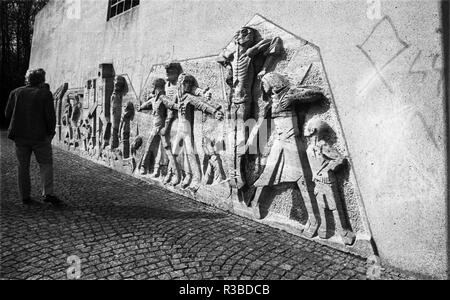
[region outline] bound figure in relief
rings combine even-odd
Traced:
[[[162,167],[168,159],[169,163],[168,173],[166,175],[163,182],[166,184],[170,182],[174,185],[178,184],[180,180],[179,171],[173,155],[171,151],[170,132],[171,120],[168,119],[168,109],[174,109],[174,102],[169,99],[165,94],[165,80],[160,78],[154,78],[151,84],[151,93],[148,100],[139,107],[138,111],[148,110],[152,110],[153,121],[152,128],[147,139],[145,152],[139,167],[141,174],[147,174],[151,168],[150,163],[152,156],[154,161],[152,177],[156,178],[160,176]]]
[[[315,185],[314,193],[319,206],[321,221],[318,233],[321,238],[327,238],[327,229],[330,225],[326,219],[326,212],[331,210],[334,220],[336,231],[341,237],[345,244],[350,245],[354,243],[355,239],[355,234],[349,230],[337,187],[337,182],[335,172],[346,163],[346,159],[324,139],[329,131],[329,125],[317,118],[313,118],[305,125],[304,136],[308,138],[309,144],[307,150],[307,154]]]
[[[253,96],[253,92],[254,84],[273,66],[276,57],[282,53],[283,49],[282,40],[277,37],[270,39],[261,39],[256,30],[250,27],[243,27],[234,35],[234,47],[226,49],[219,55],[217,62],[226,67],[231,68],[230,76],[227,81],[231,88],[230,98],[231,102],[231,120],[234,125],[234,130],[236,134],[231,146],[234,158],[234,163],[229,173],[230,185],[238,189],[240,197],[242,196],[240,192],[246,183],[243,161],[246,140],[244,123],[251,117],[252,106],[256,100]]]
[[[255,217],[262,218],[260,207],[260,199],[264,187],[277,185],[283,183],[297,183],[308,214],[308,220],[304,230],[304,234],[309,237],[313,237],[316,233],[319,224],[314,212],[311,198],[305,181],[304,168],[300,158],[300,152],[303,148],[301,143],[296,111],[292,108],[294,103],[302,104],[315,102],[323,98],[323,94],[320,88],[311,86],[295,87],[291,87],[288,78],[282,75],[275,73],[267,73],[262,79],[262,86],[264,93],[264,99],[267,103],[265,110],[267,114],[271,109],[271,115],[275,127],[274,132],[275,136],[268,156],[266,165],[263,172],[254,184],[256,190],[252,205]],[[250,134],[246,149],[250,146],[259,131],[260,127],[257,125]]]

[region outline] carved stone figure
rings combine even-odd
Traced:
[[[81,135],[83,146],[83,150],[87,152],[89,151],[90,146],[90,142],[92,138],[93,130],[91,125],[90,124],[89,119],[85,119],[83,122],[83,124],[81,126]]]
[[[68,94],[62,119],[62,124],[66,126],[66,132],[64,142],[68,147],[72,146],[77,147],[79,141],[81,137],[79,128],[80,124],[81,112],[81,104],[78,95],[74,94]]]
[[[138,111],[148,110],[152,110],[153,122],[153,126],[148,138],[146,150],[141,163],[139,167],[141,168],[141,174],[146,174],[150,168],[150,160],[152,156],[155,160],[153,170],[152,177],[156,178],[161,175],[161,170],[165,160],[166,156],[169,161],[169,169],[164,179],[164,183],[168,183],[170,182],[175,185],[179,183],[180,179],[179,171],[173,155],[171,151],[170,136],[170,127],[172,122],[173,114],[170,118],[167,118],[168,108],[172,110],[174,101],[170,102],[168,97],[165,94],[165,80],[158,78],[153,80],[151,87],[151,93],[149,99],[139,107]],[[163,149],[161,151],[161,145]]]
[[[125,78],[119,75],[115,77],[113,94],[111,96],[111,106],[112,110],[111,111],[112,115],[111,118],[112,134],[111,149],[116,149],[119,145],[119,130],[121,118],[122,108],[122,102],[123,96],[127,94],[128,90],[128,85]],[[104,147],[109,143],[109,137],[108,139],[109,134],[105,128],[104,138],[105,142]],[[108,129],[108,123],[107,126]],[[108,142],[105,141],[108,140]]]
[[[142,147],[143,143],[143,139],[142,136],[138,136],[140,135],[136,136],[131,144],[130,148],[131,156],[131,173],[133,173],[137,167],[137,156],[138,150]]]
[[[336,230],[346,245],[350,245],[354,243],[355,239],[354,233],[350,230],[348,230],[347,221],[344,214],[342,205],[337,187],[337,181],[334,172],[345,163],[346,159],[335,149],[324,140],[325,135],[329,128],[328,124],[322,121],[317,118],[313,118],[305,125],[304,136],[308,138],[309,144],[307,150],[307,154],[313,175],[313,180],[315,184],[315,188],[314,192],[320,211],[321,222],[318,233],[321,238],[327,238],[327,228],[329,225],[326,219],[326,211],[331,211],[333,215]]]
[[[168,97],[172,100],[175,100],[177,92],[177,84],[179,76],[179,75],[183,73],[183,70],[180,63],[174,62],[170,62],[164,66],[166,71],[166,79],[165,92]]]
[[[172,101],[176,103],[178,101],[177,99],[178,89],[177,85],[179,76],[183,73],[183,69],[180,63],[176,62],[170,62],[164,65],[166,72],[166,81],[165,92],[167,97]],[[166,132],[170,135],[171,127],[173,122],[177,115],[175,111],[171,109],[168,109],[166,119],[167,125],[162,131],[163,133]],[[201,96],[205,97],[209,101],[212,97],[211,91],[210,93],[208,88],[202,89],[197,86],[192,89],[190,93],[196,96]],[[173,176],[171,184],[175,185],[179,183],[179,170],[172,168],[176,165],[169,163],[168,176]],[[178,162],[183,166],[185,165],[182,157],[178,157]],[[167,182],[167,176],[163,182]]]
[[[68,87],[68,83],[65,83],[59,87],[55,92],[53,95],[55,103],[56,121],[56,126],[57,138],[60,142],[62,138],[61,124],[62,125],[61,119],[62,117],[62,107],[64,95],[66,94]]]
[[[225,179],[225,175],[224,173],[221,159],[214,146],[215,143],[205,136],[203,139],[203,147],[205,155],[206,163],[206,169],[204,173],[204,177],[203,182],[205,184],[214,184],[223,182]]]
[[[71,127],[76,131],[75,135],[77,139],[78,139],[80,135],[79,133],[79,129],[81,114],[82,104],[80,103],[78,95],[73,95],[73,96],[69,98],[71,107],[72,108],[70,118]]]
[[[289,81],[285,76],[275,73],[267,73],[262,79],[262,87],[265,94],[264,100],[268,102],[267,111],[271,110],[271,114],[275,128],[275,135],[265,167],[262,173],[253,186],[257,187],[252,205],[255,217],[262,218],[259,205],[261,195],[264,187],[277,185],[283,183],[297,183],[306,207],[308,215],[308,221],[304,230],[304,234],[309,237],[313,237],[317,233],[318,222],[313,210],[312,203],[305,180],[304,171],[300,156],[301,143],[299,130],[297,124],[297,115],[292,106],[293,102],[302,103],[311,103],[321,99],[323,95],[320,89],[316,87],[290,87]],[[247,149],[252,142],[259,130],[259,126],[256,126],[250,135],[246,148]]]
[[[173,108],[178,110],[178,121],[177,134],[174,140],[174,148],[173,152],[175,156],[182,155],[184,158],[184,177],[182,183],[182,188],[190,187],[194,192],[200,187],[200,178],[194,175],[194,170],[200,170],[199,162],[197,159],[194,141],[193,129],[194,111],[199,110],[210,115],[214,115],[217,120],[223,120],[223,114],[220,110],[220,107],[214,107],[207,102],[201,99],[201,97],[193,95],[191,92],[197,90],[198,84],[195,78],[191,75],[182,73],[179,77],[177,85],[177,90],[176,101],[170,104]]]
[[[135,109],[133,103],[129,100],[123,108],[123,114],[120,125],[119,131],[121,135],[122,143],[122,152],[123,158],[129,158],[130,154],[130,124],[134,117],[135,113]]]
[[[234,122],[236,136],[231,145],[235,159],[234,165],[229,175],[231,180],[230,183],[233,187],[240,189],[246,185],[245,175],[243,171],[242,158],[245,154],[244,149],[246,141],[244,122],[251,117],[251,106],[254,101],[252,93],[256,77],[261,78],[272,66],[276,57],[282,53],[283,49],[282,40],[277,37],[270,39],[258,39],[258,34],[255,29],[248,27],[242,27],[234,36],[235,47],[230,51],[225,49],[219,56],[217,61],[225,67],[231,67],[231,78],[226,79],[231,87],[231,117]]]
[[[183,73],[183,70],[181,64],[177,62],[170,62],[165,65],[166,75],[166,80],[165,93],[171,100],[175,100],[177,95],[178,91],[177,85],[179,76]],[[208,88],[202,89],[198,87],[194,87],[190,94],[197,96],[202,96],[209,100],[210,100],[212,96]]]
[[[88,150],[87,150],[90,156],[95,156],[97,152],[97,141],[98,141],[96,133],[98,132],[97,130],[98,126],[95,125],[97,125],[96,112],[98,106],[95,102],[89,109],[87,113],[87,123],[88,121],[92,131],[92,132],[88,141]]]

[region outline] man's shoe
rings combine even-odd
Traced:
[[[307,222],[304,229],[303,234],[307,237],[309,238],[313,238],[317,233],[318,227],[319,227],[317,221],[314,219],[311,220],[311,217]]]
[[[44,202],[49,203],[55,206],[60,206],[64,203],[61,200],[56,197],[52,195],[46,195],[44,199]]]
[[[192,181],[188,187],[188,189],[194,193],[196,193],[200,187],[200,183],[197,181]]]
[[[355,234],[351,231],[347,230],[343,230],[345,231],[341,234],[342,239],[347,246],[349,246],[353,245],[356,239],[356,238]]]
[[[156,179],[154,178],[158,178],[160,175],[160,168],[155,168],[153,172],[153,173],[150,174],[150,177]]]
[[[254,218],[258,219],[259,220],[263,219],[262,213],[260,209],[259,204],[256,204],[256,205],[252,207],[252,211]]]
[[[323,239],[326,239],[327,237],[327,230],[325,226],[320,226],[317,233],[318,233],[318,236]]]
[[[165,176],[163,180],[163,184],[165,185],[170,183],[172,178],[172,174],[170,170]]]
[[[26,198],[22,200],[22,202],[24,205],[31,206],[40,206],[41,204],[41,202],[34,200],[31,198]]]

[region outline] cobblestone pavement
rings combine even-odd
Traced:
[[[13,145],[1,133],[1,272],[0,277],[4,279],[66,279],[69,266],[67,258],[74,254],[81,259],[81,279],[311,279],[366,279],[366,267],[365,260],[223,211],[175,194],[99,165],[59,149],[54,150],[55,182],[57,194],[68,206],[62,209],[56,209],[46,205],[30,208],[24,207],[19,200],[16,185],[16,162]],[[38,167],[33,157],[31,170],[33,187],[32,194],[37,200],[39,177]],[[382,278],[406,280],[407,276],[385,269]]]

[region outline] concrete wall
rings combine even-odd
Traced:
[[[215,54],[229,42],[237,29],[258,13],[287,30],[319,46],[338,112],[374,240],[383,261],[398,268],[441,278],[445,276],[447,269],[447,211],[446,136],[445,127],[443,58],[441,38],[443,34],[440,22],[440,3],[436,1],[286,1],[141,1],[141,5],[106,22],[107,0],[85,1],[52,0],[37,16],[30,66],[46,68],[52,89],[67,81],[71,87],[83,86],[85,79],[95,77],[99,62],[112,62],[117,73],[128,73],[137,95],[141,92],[151,65],[173,59],[183,59]]]

